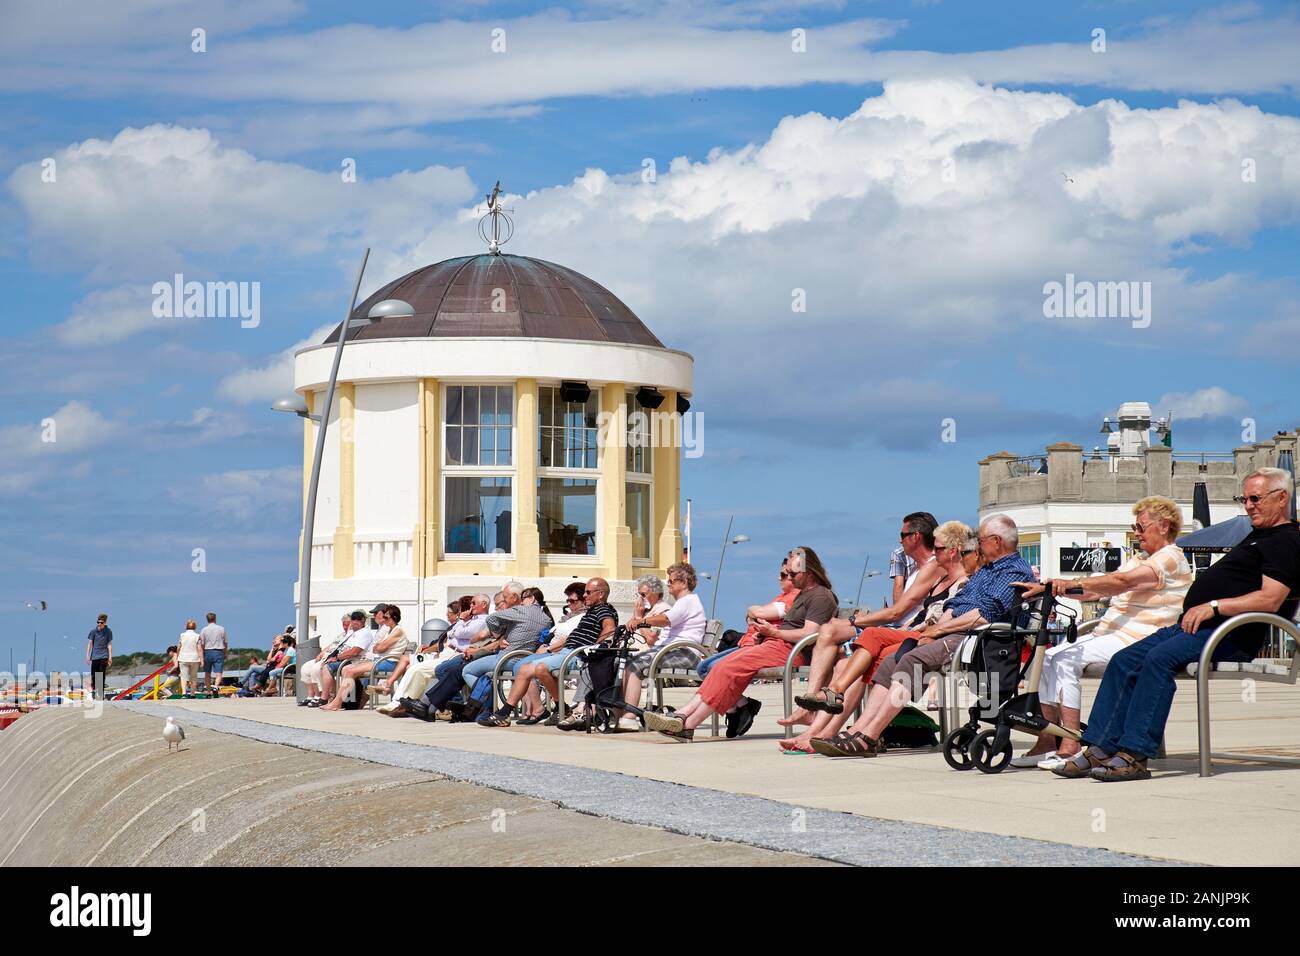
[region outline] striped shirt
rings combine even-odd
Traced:
[[[567,650],[593,645],[599,642],[603,625],[606,620],[613,620],[616,627],[618,623],[618,615],[616,609],[608,602],[601,602],[587,608],[579,624],[569,636],[564,645]]]
[[[1159,629],[1175,624],[1181,615],[1183,601],[1192,580],[1191,570],[1181,548],[1170,543],[1149,556],[1134,555],[1121,567],[1120,572],[1132,571],[1143,566],[1150,567],[1157,576],[1157,583],[1151,587],[1141,587],[1113,597],[1109,608],[1093,632],[1096,636],[1106,634],[1116,636],[1126,645],[1135,643]]]

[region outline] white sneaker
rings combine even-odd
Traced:
[[[636,717],[632,715],[625,715],[618,720],[617,729],[621,731],[628,731],[639,732],[642,728],[640,720]]]
[[[1010,766],[1014,768],[1028,768],[1040,766],[1040,763],[1048,759],[1056,757],[1056,752],[1054,751],[1044,754],[1037,754],[1031,755],[1027,754],[1011,759]]]
[[[1038,762],[1037,767],[1042,770],[1053,771],[1069,762],[1071,758],[1059,756],[1055,753],[1051,753]]]

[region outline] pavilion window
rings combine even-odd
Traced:
[[[541,386],[538,390],[538,434],[536,508],[541,555],[596,555],[598,551],[599,472],[598,424],[600,411],[599,391],[594,389],[584,403],[563,401],[558,386]]]
[[[443,502],[444,554],[450,555],[513,554],[513,480],[514,474],[513,443],[514,388],[510,385],[466,384],[445,386],[443,432],[444,463],[443,472]]]
[[[647,563],[651,562],[651,541],[653,486],[652,464],[653,460],[654,412],[641,406],[636,400],[634,393],[629,392],[625,398],[626,426],[625,440],[626,448],[625,523],[631,532],[633,545],[632,554],[634,561]]]

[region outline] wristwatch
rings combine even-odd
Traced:
[[[1219,614],[1219,602],[1216,600],[1211,600],[1209,603],[1210,608],[1216,615]]]

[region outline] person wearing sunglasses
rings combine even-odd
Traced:
[[[1195,577],[1182,603],[1180,620],[1119,651],[1110,659],[1081,739],[1088,747],[1052,772],[1070,779],[1086,777],[1108,782],[1150,778],[1148,760],[1159,751],[1176,687],[1175,674],[1197,661],[1214,630],[1231,616],[1258,611],[1293,618],[1300,600],[1300,526],[1288,517],[1293,485],[1290,473],[1278,468],[1262,468],[1246,476],[1241,498],[1253,530],[1233,550]],[[1238,628],[1216,647],[1214,661],[1251,662],[1269,637],[1266,624],[1252,624]]]
[[[1118,652],[1177,622],[1193,575],[1184,554],[1175,542],[1182,527],[1181,508],[1168,497],[1150,496],[1132,506],[1136,520],[1132,527],[1138,548],[1115,573],[1079,579],[1060,578],[1050,583],[1055,595],[1063,595],[1070,589],[1082,585],[1081,601],[1097,601],[1109,596],[1110,606],[1095,629],[1072,644],[1065,642],[1047,650],[1043,665],[1039,693],[1044,718],[1075,732],[1080,730],[1082,675],[1088,664],[1106,664]],[[1078,743],[1064,736],[1058,748],[1055,736],[1044,733],[1026,753],[1011,760],[1012,767],[1036,766],[1047,771],[1063,765],[1080,750]],[[1026,599],[1036,598],[1044,592],[1046,583],[1016,582]]]
[[[510,725],[510,715],[535,681],[544,687],[550,700],[557,701],[562,690],[559,686],[557,676],[564,658],[575,649],[608,642],[613,636],[618,624],[618,613],[609,600],[610,587],[605,578],[593,577],[587,581],[583,593],[584,611],[578,624],[564,637],[557,636],[537,654],[519,660],[515,666],[508,701],[485,722],[487,726],[504,727]],[[562,730],[576,730],[585,728],[585,703],[579,698],[573,714],[556,725]],[[576,674],[576,667],[570,674]]]

